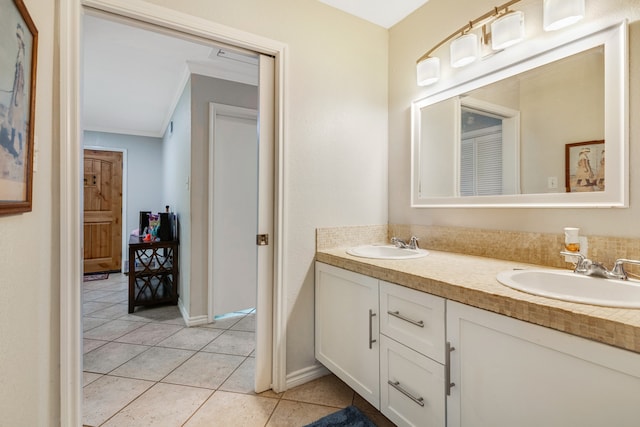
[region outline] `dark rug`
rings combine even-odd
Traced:
[[[304,427],[376,427],[376,425],[370,420],[358,409],[354,406],[349,406],[349,407],[324,417]]]
[[[83,277],[83,282],[87,282],[107,279],[109,277],[109,273],[94,273],[90,274],[85,274]]]

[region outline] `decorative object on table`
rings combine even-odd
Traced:
[[[147,232],[145,231],[148,227],[149,223],[149,214],[151,214],[151,211],[140,211],[139,214],[139,229],[138,235],[142,236]]]
[[[596,140],[592,141],[566,144],[565,149],[565,182],[566,192],[582,192],[605,191],[605,140]]]
[[[164,213],[159,213],[160,218],[160,222],[158,230],[157,235],[161,241],[167,241],[175,239],[173,235],[172,228],[172,218],[173,214],[169,210],[169,206],[167,205]]]
[[[0,214],[27,212],[32,211],[32,202],[35,98],[38,32],[22,0],[0,0],[0,74]]]
[[[326,416],[306,426],[307,427],[375,427],[377,426],[358,409],[354,406],[350,406],[339,411]]]

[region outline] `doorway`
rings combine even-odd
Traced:
[[[60,6],[60,109],[61,164],[60,169],[61,215],[60,275],[61,291],[61,423],[65,425],[78,425],[81,419],[81,364],[80,283],[82,274],[81,253],[81,226],[82,222],[81,199],[81,132],[79,106],[81,102],[80,90],[81,72],[80,62],[81,19],[84,9],[79,0],[62,0]],[[120,17],[133,19],[142,23],[150,23],[167,31],[177,31],[194,37],[248,49],[273,56],[271,72],[263,72],[261,63],[261,75],[271,80],[273,93],[264,96],[260,93],[260,118],[262,125],[270,121],[273,143],[271,178],[273,182],[274,209],[269,215],[274,226],[272,259],[258,264],[262,272],[266,263],[271,265],[273,287],[258,291],[258,307],[263,300],[269,310],[273,309],[273,321],[257,328],[268,333],[258,335],[261,340],[277,343],[269,354],[269,370],[273,373],[272,388],[276,391],[284,391],[286,382],[286,316],[284,316],[283,247],[282,236],[285,232],[282,216],[284,205],[284,136],[283,132],[284,96],[287,85],[284,75],[286,46],[281,43],[213,23],[209,25],[194,17],[151,5],[133,2],[115,5],[105,0],[91,0],[91,9],[113,13]]]

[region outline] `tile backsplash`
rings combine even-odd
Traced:
[[[557,233],[543,233],[508,231],[454,227],[389,224],[383,225],[326,228],[317,229],[317,250],[339,247],[353,246],[363,244],[389,242],[392,236],[407,240],[413,235],[418,236],[420,248],[479,256],[560,268],[571,268],[572,264],[566,262],[559,252],[563,249],[564,237],[562,230]],[[640,239],[588,235],[588,258],[602,263],[610,269],[617,258],[640,259]],[[640,275],[640,266],[624,265],[627,271],[635,275]]]

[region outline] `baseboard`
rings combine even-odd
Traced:
[[[208,315],[202,315],[198,316],[190,317],[185,307],[182,299],[178,299],[178,307],[180,312],[187,327],[203,325],[208,323]]]
[[[318,364],[305,368],[299,370],[286,375],[286,390],[306,383],[316,379],[330,374],[330,372],[327,368],[320,364]]]

